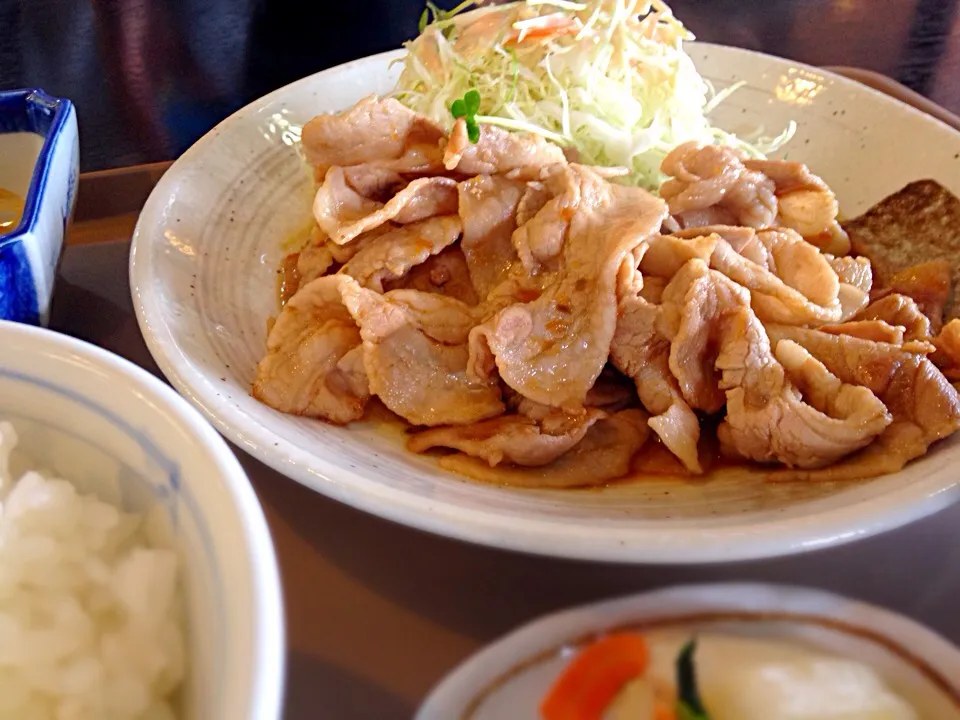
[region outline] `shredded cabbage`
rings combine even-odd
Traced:
[[[776,138],[760,138],[751,142],[711,126],[707,115],[734,87],[717,94],[697,72],[682,43],[693,38],[662,0],[595,0],[583,3],[566,0],[529,0],[491,7],[482,7],[460,14],[475,3],[469,0],[448,14],[433,8],[433,21],[425,25],[419,37],[408,43],[403,70],[393,97],[449,129],[454,124],[450,105],[471,90],[479,91],[482,103],[475,120],[514,131],[536,133],[562,146],[577,149],[581,163],[625,167],[631,172],[625,180],[656,191],[663,179],[659,167],[666,153],[686,141],[732,145],[757,158],[785,144],[794,133],[793,123]]]

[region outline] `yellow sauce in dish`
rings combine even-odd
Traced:
[[[0,187],[0,236],[8,233],[16,229],[20,222],[24,208],[24,200],[18,195]]]

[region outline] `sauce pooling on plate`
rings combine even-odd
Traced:
[[[0,236],[13,231],[19,225],[24,209],[24,200],[17,194],[0,187]]]

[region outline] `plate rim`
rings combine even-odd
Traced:
[[[960,477],[926,488],[921,495],[899,488],[854,504],[828,510],[815,517],[795,518],[785,521],[774,518],[729,527],[701,529],[688,527],[658,528],[656,524],[605,531],[598,525],[570,527],[557,520],[525,518],[522,523],[510,522],[500,513],[449,503],[441,503],[400,490],[376,485],[360,473],[324,467],[323,459],[296,446],[252,420],[240,411],[214,401],[202,391],[210,382],[191,367],[155,303],[149,308],[152,260],[147,225],[172,194],[167,191],[178,174],[211,143],[227,124],[241,122],[264,106],[320,78],[347,73],[365,64],[392,62],[405,51],[398,48],[348,62],[295,81],[247,104],[211,129],[175,161],[154,188],[139,215],[131,241],[128,276],[139,329],[150,354],[173,387],[206,417],[222,435],[274,470],[320,494],[376,516],[445,537],[496,548],[571,559],[642,564],[685,564],[730,562],[793,555],[839,545],[901,527],[942,510],[960,499]],[[960,136],[951,126],[873,88],[820,68],[749,50],[722,45],[696,42],[704,51],[744,55],[815,72],[844,87],[869,94],[919,120]],[[856,524],[846,518],[856,506]],[[564,527],[563,543],[557,543],[558,529]]]
[[[923,647],[925,658],[919,658],[951,684],[948,672],[960,676],[960,648],[929,627],[895,610],[830,591],[802,585],[758,582],[677,583],[676,584],[592,602],[583,603],[538,616],[508,631],[477,649],[441,677],[431,688],[418,708],[413,720],[433,720],[450,711],[463,688],[475,684],[470,680],[488,675],[482,668],[492,663],[505,669],[501,673],[486,680],[485,687],[492,685],[503,675],[540,652],[549,639],[549,647],[558,647],[573,636],[572,626],[578,626],[575,637],[604,632],[608,629],[665,615],[663,611],[637,606],[659,604],[665,608],[677,603],[696,601],[703,605],[703,612],[734,610],[747,597],[778,599],[777,610],[797,602],[830,606],[830,611],[817,613],[822,618],[850,622],[852,627],[866,627],[876,630],[886,640],[909,652],[913,648]],[[513,650],[526,644],[534,648],[521,656]],[[470,700],[476,700],[485,688],[477,687]],[[960,684],[951,688],[960,698]],[[604,620],[613,616],[620,617],[614,622]],[[761,603],[771,609],[774,602]],[[572,630],[560,632],[570,624]],[[856,625],[850,615],[857,615]]]

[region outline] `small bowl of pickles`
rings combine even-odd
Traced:
[[[78,128],[75,108],[69,100],[53,97],[38,89],[23,89],[0,92],[0,319],[40,325],[47,324],[54,283],[66,232],[74,210],[79,164]]]

